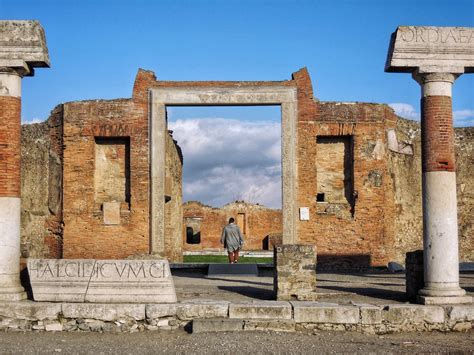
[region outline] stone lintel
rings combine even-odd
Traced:
[[[12,68],[22,76],[30,76],[34,75],[33,67],[49,67],[50,63],[44,30],[39,22],[35,20],[2,20],[0,23],[0,67]]]
[[[458,74],[474,72],[474,28],[468,27],[444,27],[422,26],[399,26],[396,31],[392,34],[385,69],[386,72],[404,72],[409,73],[417,70],[421,73],[454,73]]]

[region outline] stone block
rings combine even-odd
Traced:
[[[266,331],[289,332],[294,332],[296,323],[293,319],[281,319],[275,320],[271,319],[249,319],[244,321],[244,330],[250,330],[252,331],[257,330]]]
[[[395,324],[406,323],[443,323],[445,319],[443,307],[434,306],[426,306],[406,304],[397,304],[393,305],[384,306],[382,313],[382,320]]]
[[[49,320],[44,322],[44,329],[47,331],[61,331],[63,330],[63,326],[61,322],[53,320]]]
[[[65,318],[69,318],[90,319],[108,321],[114,321],[126,319],[143,320],[145,319],[145,304],[103,304],[81,303],[64,303],[62,306],[62,313]]]
[[[146,318],[149,319],[153,319],[165,317],[171,317],[176,316],[177,310],[177,304],[175,303],[172,303],[168,304],[150,304],[146,305]]]
[[[466,305],[458,305],[447,307],[447,316],[449,321],[474,321],[474,304],[468,304]]]
[[[424,72],[441,72],[462,73],[470,71],[474,66],[474,59],[471,55],[474,45],[470,39],[473,35],[474,29],[467,27],[400,26],[396,30],[392,35],[385,70],[389,72],[412,72],[415,68],[419,68]]]
[[[177,301],[173,280],[167,260],[112,260],[58,259],[28,259],[28,271],[33,291],[33,296],[36,301],[79,302],[130,303],[172,303]]]
[[[120,216],[120,207],[121,203],[119,202],[104,202],[102,206],[103,210],[103,221],[104,225],[118,225],[121,223]]]
[[[34,75],[33,67],[49,67],[50,62],[44,31],[42,27],[38,21],[30,20],[2,20],[0,23],[0,42],[9,44],[0,46],[0,66],[15,68],[21,75]]]
[[[437,305],[460,304],[469,304],[473,302],[473,298],[470,296],[448,296],[450,297],[444,296],[417,296],[417,302],[424,305]]]
[[[359,323],[360,316],[358,307],[314,302],[297,301],[292,303],[294,314],[294,318],[297,323],[319,323],[342,324],[355,324]]]
[[[274,274],[274,289],[277,300],[313,300],[317,299],[316,288],[316,247],[313,245],[281,245],[274,248],[274,261],[275,265]]]
[[[197,319],[193,320],[192,325],[192,333],[215,332],[238,331],[243,330],[243,320],[239,319],[217,318],[211,319]]]
[[[382,323],[382,312],[380,307],[367,305],[364,305],[359,307],[360,311],[360,320],[361,324],[368,325],[373,325]]]
[[[190,300],[177,304],[177,309],[176,313],[177,317],[181,320],[190,320],[198,318],[210,318],[227,317],[229,309],[229,302],[225,301],[197,300]]]
[[[231,303],[229,307],[229,318],[252,319],[291,319],[292,317],[291,305],[287,302],[277,301],[254,301],[256,302],[238,303]]]
[[[34,320],[57,319],[58,315],[61,311],[61,305],[53,303],[37,303],[29,301],[22,301],[20,302],[0,302],[0,317],[16,318],[17,319]]]

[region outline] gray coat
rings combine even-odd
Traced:
[[[221,237],[221,242],[224,246],[230,252],[236,251],[238,249],[242,248],[244,242],[242,234],[239,227],[234,223],[230,223],[224,227]]]

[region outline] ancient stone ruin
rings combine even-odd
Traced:
[[[56,287],[74,290],[69,294],[84,302],[174,302],[176,297],[168,263],[182,261],[183,250],[192,250],[194,243],[217,249],[215,233],[232,213],[248,236],[248,248],[264,249],[264,237],[282,233],[274,257],[289,265],[276,265],[276,290],[284,290],[283,299],[314,299],[315,264],[342,269],[385,267],[389,261],[403,262],[406,252],[419,248],[424,237],[424,286],[417,300],[424,303],[460,303],[472,301],[459,286],[459,244],[461,260],[473,261],[472,204],[473,128],[452,129],[451,86],[460,74],[473,71],[473,30],[462,28],[400,27],[393,35],[386,70],[410,72],[422,87],[422,125],[400,118],[386,104],[323,102],[314,97],[311,79],[305,67],[294,73],[288,81],[214,81],[182,82],[158,80],[153,72],[138,69],[130,99],[70,102],[58,105],[46,122],[20,127],[21,76],[33,74],[33,67],[49,65],[44,33],[37,21],[0,21],[0,117],[5,124],[0,133],[0,228],[0,300],[19,300],[26,297],[19,282],[20,256],[24,268],[27,257],[32,281],[40,300],[51,300],[48,290]],[[183,155],[167,126],[166,108],[173,105],[185,106],[230,105],[279,105],[282,118],[282,211],[271,211],[262,206],[229,205],[217,210],[198,204],[182,204],[182,175]],[[305,305],[291,306],[285,303],[282,307],[285,319],[305,319]],[[361,307],[353,310],[355,323],[360,321]],[[156,287],[155,297],[145,293],[147,287]],[[226,305],[229,316],[238,306]],[[273,225],[279,227],[274,230],[258,227]],[[296,278],[286,277],[304,269]]]

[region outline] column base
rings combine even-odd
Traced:
[[[466,295],[466,291],[464,289],[460,288],[458,283],[453,283],[448,287],[444,286],[443,288],[438,285],[432,286],[426,286],[418,292],[419,296],[430,297],[461,297]]]
[[[463,304],[472,303],[473,301],[473,297],[469,296],[433,296],[420,296],[420,294],[417,298],[417,303],[425,305],[451,304]]]
[[[24,287],[14,287],[4,288],[0,287],[0,301],[16,301],[25,300],[27,297],[27,295],[23,288]]]

